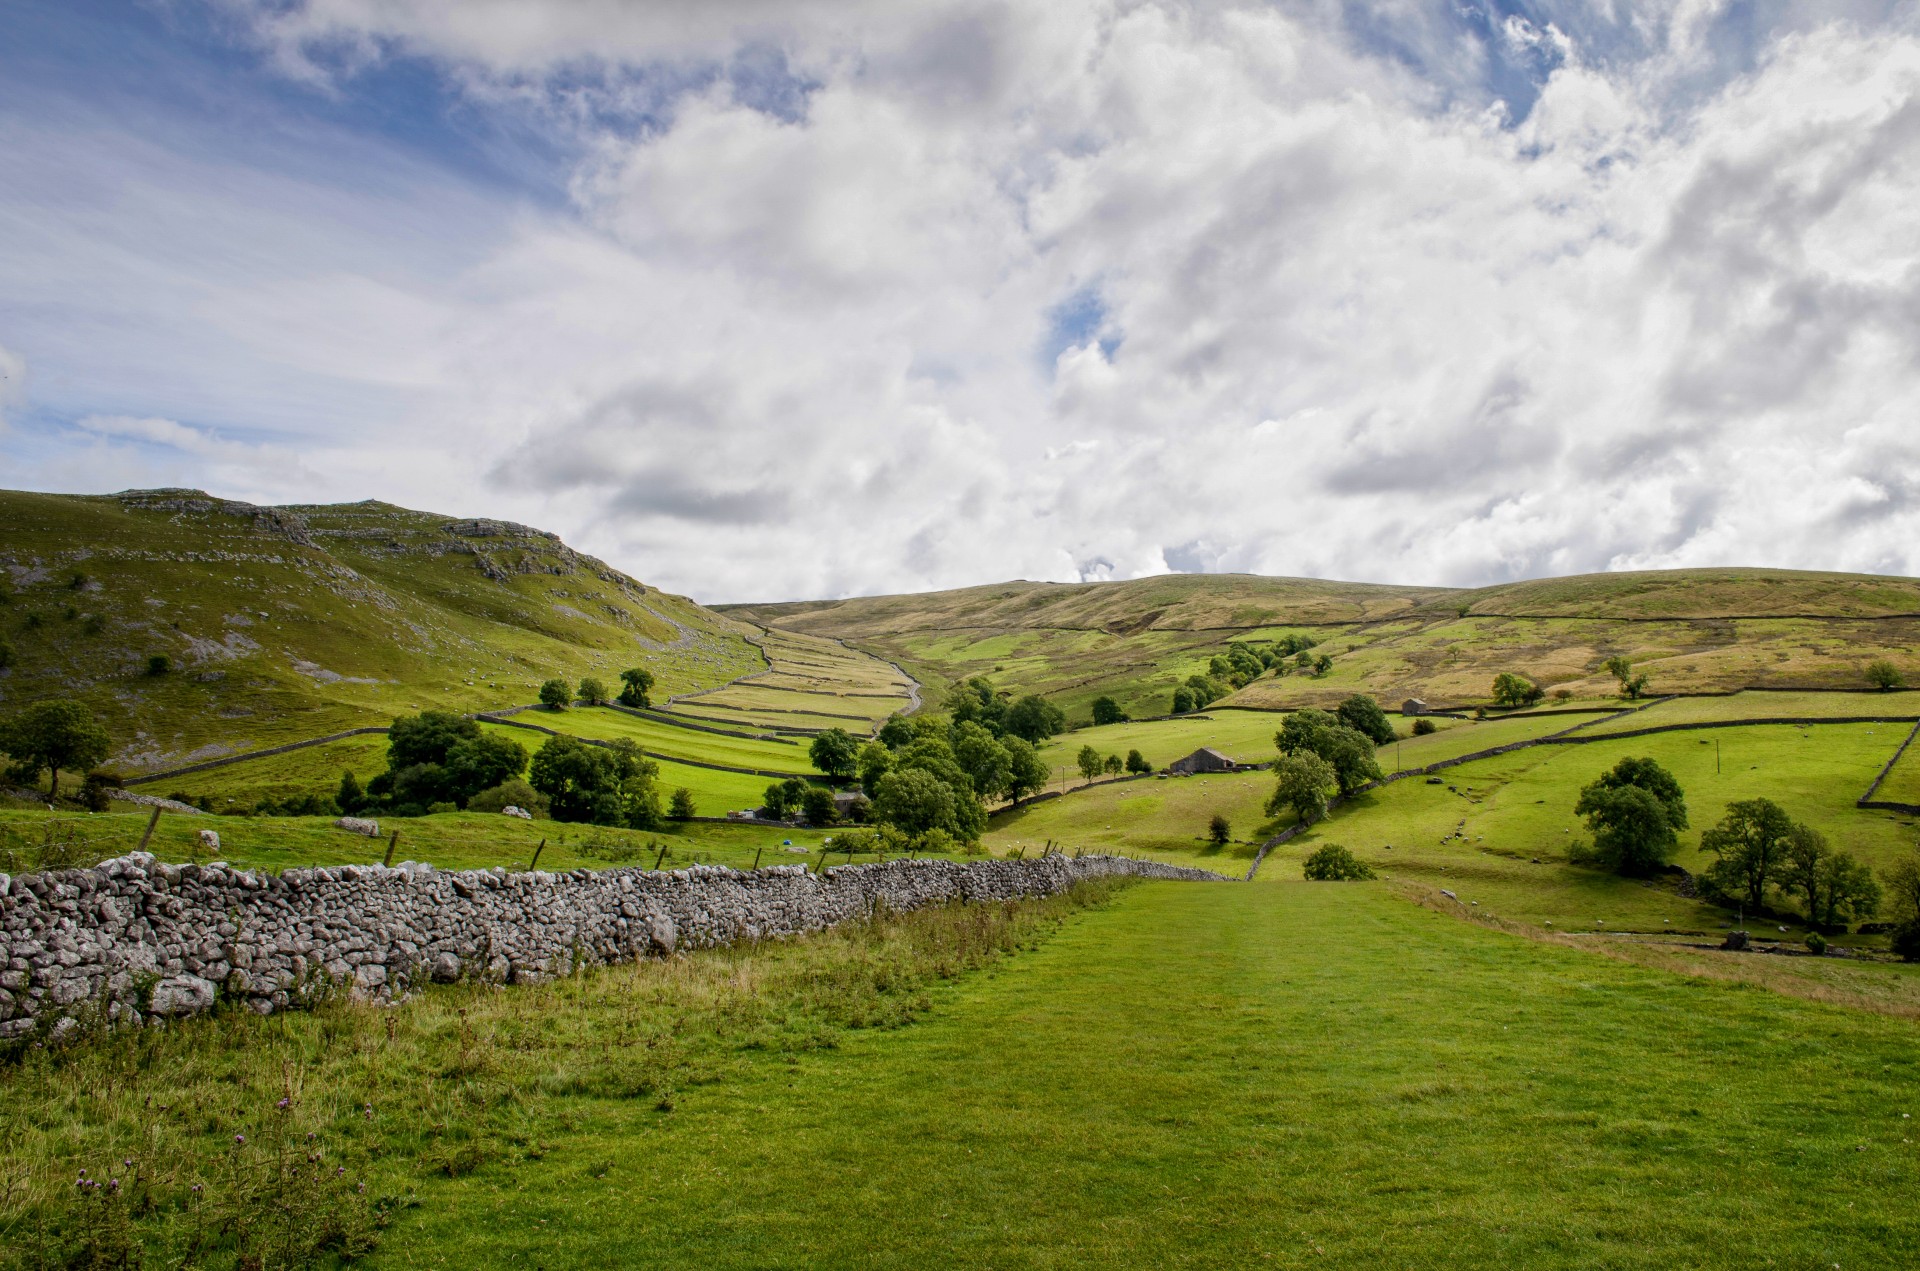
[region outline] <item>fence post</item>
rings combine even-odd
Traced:
[[[151,816],[136,850],[145,852],[154,832],[163,809],[161,805],[157,804],[153,807]]]
[[[383,862],[383,866],[390,866],[400,835],[400,831],[396,830],[391,835],[386,853]]]
[[[658,871],[667,851],[667,845],[661,845],[660,850],[656,857],[656,860],[652,868],[654,871]]]
[[[753,863],[751,867],[752,870],[758,870],[762,855],[764,851],[764,847],[756,850],[756,855]]]
[[[539,842],[529,864],[527,872],[532,872],[537,865],[537,862],[546,845],[547,840],[544,836]]]

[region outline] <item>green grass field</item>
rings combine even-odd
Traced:
[[[1920,806],[1920,739],[1909,744],[1874,795],[1875,799]]]
[[[1912,1265],[1920,1256],[1913,1022],[1631,964],[1450,919],[1390,895],[1389,885],[1292,882],[1135,885],[1051,928],[945,910],[786,943],[613,969],[521,991],[434,990],[394,1011],[350,1008],[257,1021],[231,1015],[6,1070],[0,1116],[32,1197],[52,1196],[77,1167],[157,1149],[157,1193],[184,1192],[198,1161],[221,1159],[235,1127],[271,1134],[274,1103],[294,1070],[293,1134],[311,1125],[348,1175],[404,1197],[370,1266],[1055,1267],[1856,1267]]]
[[[1920,720],[1920,691],[1882,693],[1742,692],[1723,697],[1686,697],[1663,701],[1594,725],[1589,731],[1598,734],[1674,724],[1766,718],[1884,717]]]

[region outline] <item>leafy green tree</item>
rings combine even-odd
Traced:
[[[1289,713],[1276,737],[1276,744],[1284,754],[1313,753],[1325,761],[1334,769],[1340,793],[1350,796],[1367,783],[1382,780],[1384,776],[1375,758],[1373,740],[1343,722],[1338,716],[1314,709],[1304,709]]]
[[[1150,774],[1153,770],[1152,766],[1139,749],[1130,749],[1125,759],[1125,770],[1129,773],[1143,775]]]
[[[395,717],[388,731],[388,767],[394,770],[425,764],[444,766],[451,751],[459,743],[480,738],[483,732],[477,721],[449,711],[429,710],[416,715]]]
[[[644,668],[632,668],[621,672],[622,687],[617,700],[621,705],[636,709],[646,709],[651,707],[650,693],[656,682],[652,673]]]
[[[589,706],[604,706],[610,700],[607,688],[601,680],[593,677],[583,677],[578,683],[577,696],[582,703]]]
[[[1044,698],[1036,695],[1028,695],[1020,698],[1008,708],[1005,718],[1005,732],[1037,745],[1066,729],[1066,718],[1060,709]]]
[[[1077,765],[1082,775],[1089,783],[1100,775],[1103,767],[1103,758],[1095,747],[1084,744],[1077,756]]]
[[[970,778],[958,762],[949,743],[940,736],[928,734],[919,738],[895,755],[894,773],[910,770],[923,771],[949,788],[952,801],[952,824],[944,827],[964,841],[975,841],[985,829],[987,816],[984,803],[974,789]],[[876,797],[876,816],[879,803]]]
[[[355,815],[365,807],[368,801],[363,787],[353,772],[347,769],[343,774],[334,799],[344,815]]]
[[[463,807],[476,794],[526,772],[529,762],[528,752],[518,742],[500,735],[483,733],[476,737],[463,738],[447,751],[443,767],[446,775],[445,786],[451,801]]]
[[[943,701],[943,707],[954,724],[969,722],[981,725],[992,735],[998,736],[1007,730],[1006,719],[1009,709],[1006,703],[989,680],[983,677],[974,677],[950,687]]]
[[[1315,656],[1312,665],[1313,674],[1317,677],[1323,677],[1330,672],[1334,664],[1333,658],[1329,655],[1323,653]]]
[[[1326,844],[1312,852],[1303,862],[1303,874],[1306,879],[1314,881],[1362,881],[1376,878],[1376,873],[1370,866],[1359,860],[1346,847],[1336,844]]]
[[[42,769],[50,772],[49,799],[58,797],[61,770],[85,771],[101,762],[111,750],[111,737],[85,705],[68,699],[34,703],[19,714],[0,732],[0,748],[15,761],[11,769],[18,778],[36,782]]]
[[[1211,673],[1226,680],[1235,687],[1240,687],[1259,677],[1266,670],[1266,665],[1258,654],[1244,644],[1234,643],[1229,645],[1225,660],[1225,675],[1217,671]]]
[[[1281,728],[1275,735],[1276,746],[1282,753],[1293,754],[1303,751],[1317,753],[1318,740],[1321,735],[1339,725],[1338,719],[1330,713],[1312,708],[1305,708],[1291,712],[1284,717]]]
[[[982,725],[970,720],[953,725],[951,746],[956,763],[967,775],[975,792],[983,799],[998,799],[1008,790],[1011,780],[1012,757],[1007,747]]]
[[[822,786],[809,786],[802,795],[801,804],[802,813],[809,825],[819,827],[832,826],[838,819],[838,811],[832,790]]]
[[[1438,731],[1438,726],[1434,720],[1427,718],[1418,718],[1412,726],[1412,733],[1416,736],[1431,735]]]
[[[881,778],[872,796],[872,815],[875,820],[916,836],[938,828],[956,836],[960,820],[957,795],[953,787],[926,770],[917,767],[896,769]]]
[[[1176,715],[1189,713],[1196,709],[1196,704],[1192,690],[1189,686],[1181,685],[1174,690],[1171,703],[1171,713]]]
[[[888,718],[877,733],[877,739],[890,750],[896,750],[910,743],[914,738],[914,731],[912,725],[905,717],[896,714]]]
[[[788,778],[769,785],[763,793],[763,808],[773,820],[787,820],[800,811],[801,803],[809,784],[798,778]]]
[[[669,819],[677,821],[689,821],[697,815],[695,800],[691,790],[685,787],[679,787],[674,790],[670,800],[668,814]]]
[[[885,745],[876,740],[870,740],[862,746],[857,757],[857,771],[861,786],[870,793],[879,779],[892,767],[893,754]]]
[[[1883,692],[1903,687],[1904,679],[1898,668],[1890,661],[1882,659],[1870,663],[1865,672],[1868,682]]]
[[[1531,679],[1515,673],[1503,672],[1495,677],[1492,690],[1495,705],[1510,707],[1531,705],[1541,700],[1545,691]]]
[[[1275,789],[1264,807],[1268,815],[1275,816],[1290,808],[1301,823],[1310,823],[1327,815],[1328,792],[1337,785],[1337,776],[1331,764],[1307,749],[1296,753],[1284,754],[1274,763]]]
[[[659,769],[626,740],[595,746],[572,737],[558,736],[549,738],[533,758],[528,775],[529,784],[547,799],[554,820],[646,829],[656,828],[662,819],[659,798],[654,784]]]
[[[153,654],[148,657],[146,665],[146,674],[153,677],[164,676],[171,671],[171,662],[169,656],[165,654]],[[5,665],[5,661],[0,661],[0,665]]]
[[[1584,817],[1595,841],[1590,860],[1613,872],[1630,876],[1641,876],[1651,873],[1672,856],[1677,840],[1665,806],[1654,794],[1638,786],[1604,787],[1595,782],[1584,789],[1575,807],[1576,814]]]
[[[1109,725],[1126,721],[1129,718],[1112,696],[1102,696],[1094,700],[1091,708],[1093,724],[1097,726]]]
[[[1788,831],[1785,852],[1778,870],[1778,886],[1785,893],[1799,898],[1811,923],[1823,927],[1836,927],[1876,912],[1882,895],[1872,872],[1847,853],[1833,851],[1824,836],[1810,826],[1795,822]]]
[[[832,727],[817,735],[809,745],[809,756],[814,767],[832,779],[845,779],[852,777],[858,768],[860,742],[844,729]]]
[[[1616,655],[1607,659],[1603,664],[1603,668],[1615,677],[1618,682],[1621,697],[1628,700],[1637,700],[1644,692],[1649,677],[1644,673],[1634,674],[1631,661],[1623,655]]]
[[[1018,737],[1008,737],[1003,743],[1009,756],[1008,797],[1015,801],[1044,789],[1050,776],[1050,769],[1031,744]]]
[[[1192,709],[1203,709],[1215,701],[1227,696],[1232,690],[1230,685],[1210,675],[1192,675],[1187,680],[1184,685],[1189,691],[1192,701]]]
[[[1761,910],[1768,886],[1785,857],[1794,824],[1781,807],[1767,798],[1732,802],[1720,823],[1702,834],[1700,848],[1720,858],[1707,870],[1707,880],[1719,891],[1742,900],[1748,910]]]
[[[1377,746],[1392,743],[1396,738],[1395,730],[1377,701],[1366,694],[1355,694],[1344,701],[1336,708],[1335,715],[1344,724],[1365,736]]]
[[[540,687],[538,697],[540,704],[552,710],[563,710],[569,705],[570,695],[567,685],[562,679],[547,679]]]
[[[1102,768],[1107,776],[1117,776],[1122,774],[1124,770],[1124,761],[1116,754],[1111,754],[1106,757]]]
[[[1208,841],[1216,847],[1223,847],[1231,840],[1231,824],[1225,816],[1219,813],[1215,813],[1210,818],[1208,830]]]
[[[1633,786],[1646,790],[1662,803],[1671,827],[1676,831],[1688,828],[1689,822],[1684,793],[1676,778],[1654,759],[1628,757],[1621,760],[1588,787],[1613,790]]]
[[[1893,950],[1907,962],[1920,961],[1920,849],[1901,857],[1881,875],[1886,885],[1886,909],[1896,925],[1892,941]]]

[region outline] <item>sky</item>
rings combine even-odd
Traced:
[[[1735,564],[1920,574],[1920,6],[1894,0],[1028,0],[0,0],[0,485],[88,494],[168,484],[259,502],[385,501],[540,525],[647,581],[707,602],[841,597],[1028,579],[1071,581],[1222,571],[1461,586],[1588,571]]]

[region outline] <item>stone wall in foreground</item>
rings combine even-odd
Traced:
[[[899,911],[950,900],[985,901],[1052,895],[1086,879],[1115,875],[1224,882],[1216,873],[1121,857],[1093,856],[959,862],[911,859],[836,867],[818,875],[797,864],[744,872],[713,866],[660,873],[636,868],[568,872],[442,871],[416,863],[289,870],[277,875],[210,866],[164,864],[137,853],[88,869],[0,879],[0,1039],[42,1030],[62,1035],[89,1022],[134,1022],[209,1009],[221,995],[266,1015],[337,987],[379,999],[423,982],[479,978],[520,984],[590,964],[817,930],[869,913],[878,902]]]

